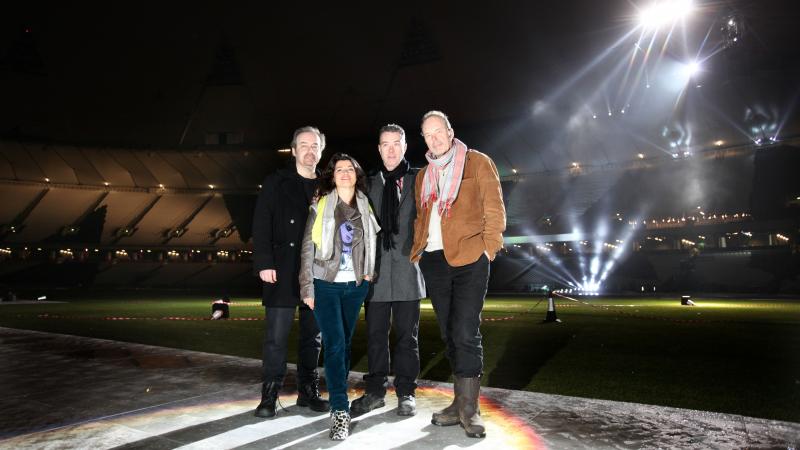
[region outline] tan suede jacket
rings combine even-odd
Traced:
[[[456,267],[476,262],[484,251],[488,253],[489,259],[493,260],[496,254],[503,246],[502,234],[506,226],[506,217],[498,171],[492,160],[486,155],[475,150],[469,150],[458,195],[451,208],[449,215],[441,217],[442,237],[445,257],[449,265]],[[425,173],[425,167],[417,175],[415,185],[417,211],[414,227],[414,242],[410,256],[411,262],[418,262],[427,245],[428,233],[431,210],[422,207],[420,196]]]

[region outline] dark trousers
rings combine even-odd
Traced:
[[[349,411],[349,403],[347,395],[347,380],[350,368],[351,341],[360,312],[361,307],[369,290],[369,282],[362,282],[358,287],[354,281],[337,283],[314,279],[314,313],[320,328],[324,345],[324,367],[331,411]]]
[[[262,382],[274,382],[282,383],[287,371],[288,334],[294,321],[296,308],[276,307],[265,307],[265,319],[266,325],[264,337],[262,365],[263,369]],[[299,339],[297,365],[298,384],[307,384],[317,377],[316,370],[318,363],[321,346],[321,338],[320,331],[313,313],[308,307],[302,306],[299,310]]]
[[[365,376],[367,392],[380,396],[385,396],[390,368],[390,341],[389,337],[390,327],[394,330],[395,344],[391,357],[395,376],[394,383],[397,396],[413,395],[417,386],[416,382],[420,369],[418,339],[420,312],[420,301],[404,301],[388,302],[370,301],[366,309],[366,316],[368,335],[368,360],[369,374]]]
[[[427,291],[432,303],[440,329],[441,336],[446,345],[446,356],[456,377],[470,378],[482,375],[483,361],[482,336],[479,329],[482,311],[489,279],[489,260],[484,254],[474,263],[459,267],[450,266],[445,259],[443,251],[424,252],[419,264],[425,280]]]

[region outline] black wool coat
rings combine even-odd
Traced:
[[[256,277],[261,270],[276,269],[277,283],[262,282],[262,305],[273,307],[294,307],[302,305],[299,293],[299,276],[300,252],[309,206],[317,180],[304,179],[297,173],[294,163],[264,178],[254,214],[253,231],[253,240],[254,250],[253,267]]]

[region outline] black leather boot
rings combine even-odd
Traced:
[[[276,403],[281,384],[277,382],[268,382],[262,384],[262,396],[260,404],[257,406],[254,416],[265,418],[274,417],[276,414]]]
[[[297,404],[298,406],[309,407],[314,411],[319,412],[327,412],[331,409],[328,401],[320,397],[319,388],[319,378],[314,378],[311,382],[298,385],[298,395]]]

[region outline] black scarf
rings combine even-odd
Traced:
[[[393,171],[387,171],[384,166],[381,170],[385,182],[382,197],[380,222],[383,231],[382,235],[383,247],[386,251],[396,247],[392,236],[398,234],[399,229],[398,224],[398,219],[399,199],[397,193],[397,182],[408,172],[410,165],[404,158]]]

